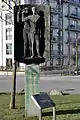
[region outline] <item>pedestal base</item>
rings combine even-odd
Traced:
[[[38,58],[40,57],[33,58],[29,57],[27,58],[23,58],[22,57],[21,62],[27,64],[25,65],[33,64],[37,64],[44,63],[45,62],[45,58]]]
[[[39,65],[32,64],[30,65],[26,65],[25,76],[26,83],[25,84],[25,116],[35,116],[38,114],[36,112],[37,108],[36,108],[33,110],[30,108],[34,107],[32,102],[31,99],[31,95],[38,94],[39,94],[40,90],[39,92],[39,82],[40,78]]]

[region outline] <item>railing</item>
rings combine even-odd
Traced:
[[[52,7],[51,12],[56,15],[57,13],[58,15],[58,8],[53,8]]]
[[[60,41],[58,41],[58,36],[56,35],[52,35],[52,37],[51,42],[54,43],[60,43],[61,45],[62,41],[62,36],[60,36]]]
[[[80,19],[80,13],[77,14],[76,11],[73,12],[69,14],[67,11],[67,14],[64,16],[67,17],[69,16],[76,19]]]
[[[69,2],[74,3],[78,3],[76,4],[80,3],[80,1],[76,0],[69,0]]]
[[[76,31],[80,31],[80,28],[79,30],[77,25],[70,24],[72,25],[68,26],[67,27],[68,31],[70,27],[70,30]]]
[[[50,24],[54,27],[58,27],[58,22],[56,21],[54,21]]]
[[[69,38],[71,39],[67,39],[66,45],[69,41],[72,45],[73,43],[76,47],[76,39],[78,44],[79,46],[80,44],[80,38],[77,39],[78,38]]]

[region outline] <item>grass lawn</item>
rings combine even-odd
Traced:
[[[50,96],[52,100],[56,103],[56,120],[80,120],[80,94],[78,95],[67,95],[61,96],[63,95],[59,96]],[[9,109],[10,99],[10,94],[0,94],[0,120],[38,120],[38,117],[26,117],[25,119],[24,113],[25,109],[24,108],[24,95],[21,95],[17,94],[16,97],[16,109],[13,110]],[[43,117],[42,116],[42,120],[52,120],[52,117],[49,113],[49,116]]]

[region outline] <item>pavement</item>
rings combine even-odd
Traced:
[[[54,89],[58,91],[62,91],[64,93],[77,94],[75,93],[79,94],[78,93],[80,94],[80,75],[71,76],[67,76],[55,75],[55,77],[53,73],[52,75],[47,74],[47,75],[40,76],[40,91],[48,92],[49,91],[54,90]],[[0,72],[0,92],[4,92],[7,91],[5,92],[9,92],[11,91],[12,81],[12,72],[8,72],[4,71],[6,72]],[[24,89],[25,83],[25,72],[17,72],[16,83],[16,91],[19,92]]]

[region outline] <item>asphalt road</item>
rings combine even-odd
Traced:
[[[63,91],[69,93],[75,94],[76,93],[80,93],[80,76],[53,76],[55,77],[51,76],[42,76],[44,77],[40,77],[40,90],[41,92],[45,92],[50,91],[50,90],[55,89],[59,91]],[[7,75],[3,76],[4,75],[0,76],[0,92],[9,92],[11,91],[12,83],[12,76],[5,76]],[[25,77],[21,75],[22,76],[17,76],[16,83],[16,88],[17,92],[19,92],[24,89],[25,85]]]

